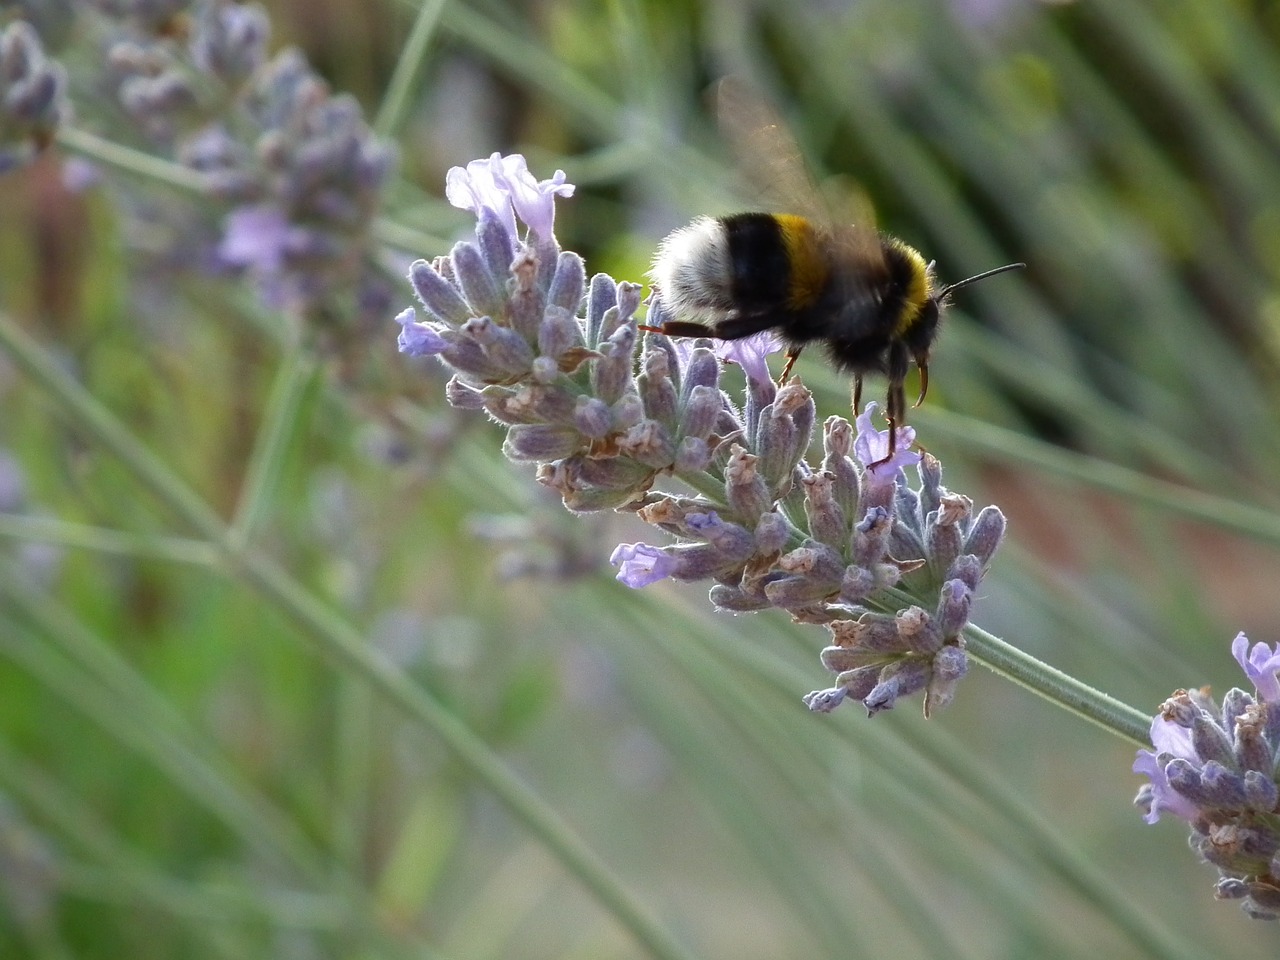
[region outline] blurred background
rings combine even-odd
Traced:
[[[706,91],[721,75],[745,76],[778,107],[820,178],[847,178],[874,199],[881,227],[917,246],[950,281],[1017,259],[1029,269],[964,291],[934,350],[929,399],[911,418],[951,489],[1002,508],[1011,522],[973,621],[1037,657],[1151,714],[1176,687],[1244,685],[1228,649],[1235,633],[1280,642],[1277,349],[1280,345],[1280,6],[1245,0],[765,0],[584,2],[271,0],[271,51],[295,44],[334,91],[349,91],[399,154],[374,225],[380,294],[365,312],[331,306],[304,337],[244,278],[207,269],[220,212],[135,155],[173,156],[121,117],[97,79],[100,41],[74,3],[0,4],[5,17],[35,15],[49,54],[66,63],[76,115],[41,161],[0,179],[0,308],[227,521],[241,517],[252,489],[252,543],[354,627],[361,641],[437,701],[580,833],[613,873],[693,955],[760,957],[1275,957],[1277,929],[1212,898],[1215,870],[1194,860],[1179,821],[1146,826],[1133,806],[1132,746],[976,667],[947,711],[926,723],[911,704],[869,720],[855,707],[811,716],[799,697],[829,682],[817,658],[826,634],[771,613],[736,617],[711,612],[703,588],[662,583],[636,593],[615,582],[606,560],[616,543],[654,537],[625,516],[573,517],[500,453],[499,429],[444,402],[441,370],[397,355],[392,316],[411,301],[407,263],[444,253],[473,223],[442,200],[445,170],[495,151],[524,153],[539,178],[562,167],[579,192],[557,208],[559,242],[614,278],[641,281],[659,239],[695,215],[741,208]],[[55,394],[0,355],[0,957],[641,957],[649,954],[560,853],[531,834],[465,761],[214,553]],[[822,416],[848,411],[848,385],[810,355],[799,362]],[[93,176],[73,182],[67,167],[88,159]]]

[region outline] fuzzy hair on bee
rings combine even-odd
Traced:
[[[736,340],[772,329],[788,344],[783,382],[803,349],[810,343],[821,343],[832,365],[853,377],[853,408],[858,413],[864,374],[883,374],[890,381],[885,414],[890,423],[889,458],[893,457],[896,433],[905,421],[904,384],[913,361],[921,374],[920,404],[927,392],[929,355],[951,293],[962,286],[1026,265],[1014,262],[949,285],[939,285],[931,265],[915,248],[866,224],[834,224],[813,214],[821,208],[795,146],[773,115],[734,84],[721,84],[721,120],[728,133],[735,134],[760,183],[772,188],[785,183],[800,212],[750,212],[721,217],[700,217],[666,237],[659,246],[649,275],[654,289],[671,317],[659,331],[669,336]]]

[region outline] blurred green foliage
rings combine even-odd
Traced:
[[[923,444],[946,464],[948,485],[1008,513],[1011,533],[974,620],[1056,666],[1150,711],[1176,686],[1239,684],[1227,647],[1236,630],[1280,641],[1276,580],[1277,368],[1280,314],[1280,15],[1273,4],[1240,0],[810,0],[806,3],[444,2],[431,7],[424,47],[406,46],[417,4],[274,0],[276,43],[299,43],[336,88],[354,91],[401,145],[400,173],[380,225],[394,264],[446,252],[404,240],[457,236],[467,219],[439,201],[446,168],[495,151],[523,151],[541,177],[562,166],[580,193],[559,207],[560,242],[619,279],[639,280],[659,238],[694,215],[741,205],[704,91],[720,75],[746,75],[780,108],[821,176],[849,176],[874,198],[881,224],[935,258],[945,280],[1020,258],[1029,270],[965,292],[938,344],[928,405],[912,414]],[[68,194],[53,158],[0,182],[0,302],[93,397],[227,520],[250,514],[249,543],[350,624],[366,647],[445,708],[584,837],[614,874],[694,956],[1274,957],[1276,931],[1212,900],[1213,870],[1192,861],[1178,823],[1146,827],[1132,808],[1131,748],[978,670],[942,717],[808,715],[799,696],[827,682],[815,656],[823,635],[777,618],[713,616],[700,590],[663,584],[634,595],[611,580],[604,562],[615,542],[638,536],[622,519],[573,519],[499,455],[496,430],[444,405],[440,372],[399,358],[391,322],[343,356],[306,354],[243,285],[199,276],[166,260],[176,237],[160,212],[192,200],[128,172],[128,203],[109,188]],[[496,801],[489,782],[337,647],[316,643],[276,597],[209,547],[205,537],[36,380],[4,366],[1,438],[25,475],[26,511],[0,517],[7,552],[0,571],[0,957],[636,957],[647,950],[587,891],[574,864]],[[848,387],[807,356],[799,369],[826,414],[844,411]],[[410,79],[402,102],[381,100],[395,72]],[[63,547],[56,567],[28,551],[52,541]]]

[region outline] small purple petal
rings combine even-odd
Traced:
[[[1150,780],[1150,807],[1143,819],[1148,823],[1156,823],[1161,812],[1166,811],[1189,822],[1194,821],[1200,812],[1197,806],[1170,787],[1165,767],[1156,754],[1147,750],[1139,750],[1132,768],[1133,772],[1147,776]]]
[[[494,152],[488,159],[470,161],[466,168],[456,167],[449,169],[446,178],[446,196],[451,204],[479,215],[482,209],[489,209],[499,218],[513,239],[517,236],[516,215],[538,236],[551,237],[554,220],[554,201],[556,196],[572,197],[575,187],[565,182],[567,176],[558,169],[550,180],[537,181],[529,171],[524,156],[517,154],[506,156]]]
[[[1250,650],[1248,639],[1242,631],[1237,635],[1232,644],[1232,653],[1254,686],[1260,699],[1269,703],[1280,702],[1280,679],[1276,676],[1280,669],[1280,643],[1274,649],[1266,643],[1256,643]]]
[[[567,183],[564,171],[556,170],[552,178],[538,182],[529,171],[524,156],[517,154],[501,158],[501,172],[495,176],[507,190],[516,213],[535,235],[546,238],[553,236],[555,196],[571,197],[576,187]]]
[[[722,360],[739,364],[748,378],[757,383],[772,382],[766,359],[768,355],[781,350],[785,343],[771,331],[767,330],[757,334],[737,340],[717,341],[715,353]]]
[[[635,590],[671,576],[679,564],[674,558],[660,549],[644,543],[627,544],[623,543],[616,548],[610,558],[610,564],[620,567],[616,579]]]
[[[879,431],[873,425],[872,418],[878,407],[877,403],[868,403],[866,410],[856,418],[857,434],[854,444],[854,456],[866,466],[868,483],[872,486],[885,486],[895,483],[903,467],[915,465],[921,461],[923,455],[910,449],[915,440],[915,430],[908,426],[896,427],[896,443],[893,458],[886,460],[889,450],[889,430]]]
[[[434,328],[417,322],[414,308],[408,307],[395,317],[395,321],[401,325],[401,330],[397,340],[399,351],[410,356],[427,356],[439,354],[447,347],[447,343]]]

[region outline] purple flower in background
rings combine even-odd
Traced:
[[[661,549],[642,543],[629,544],[623,543],[616,548],[610,558],[610,564],[620,567],[616,579],[633,589],[637,589],[669,577],[677,568],[677,561]]]
[[[576,187],[567,183],[565,173],[558,169],[551,179],[537,181],[529,171],[525,158],[519,154],[504,156],[495,152],[487,159],[470,161],[465,168],[453,166],[446,175],[446,197],[453,206],[473,212],[479,217],[481,210],[487,209],[497,216],[513,239],[517,237],[516,216],[536,235],[543,238],[552,237],[554,221],[554,201],[556,196],[571,197]]]
[[[1280,832],[1275,815],[1280,803],[1280,787],[1276,780],[1276,756],[1280,741],[1280,699],[1277,695],[1277,672],[1280,668],[1280,654],[1263,642],[1250,647],[1242,632],[1232,642],[1233,654],[1257,690],[1258,698],[1240,689],[1229,690],[1218,705],[1206,689],[1176,691],[1161,707],[1151,726],[1152,750],[1139,750],[1132,770],[1148,777],[1134,801],[1150,824],[1166,811],[1190,823],[1192,848],[1218,869],[1221,877],[1215,888],[1218,899],[1237,899],[1246,913],[1258,919],[1280,919]]]
[[[225,218],[223,237],[218,249],[219,256],[230,265],[249,268],[264,274],[279,272],[285,262],[292,234],[292,226],[286,214],[276,204],[265,203],[233,209]]]

